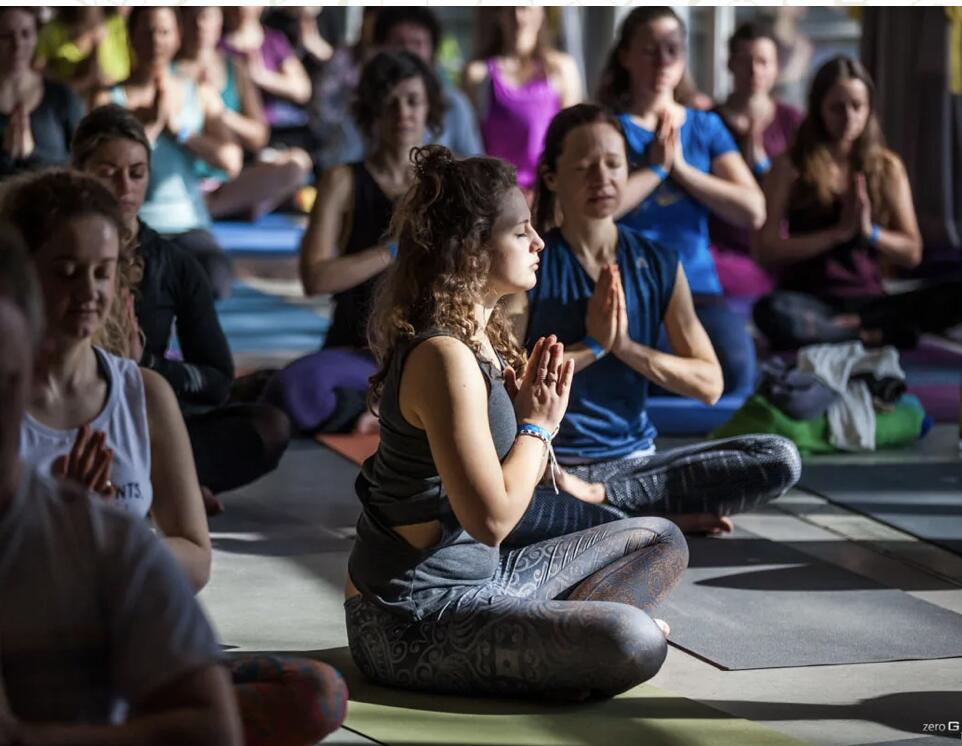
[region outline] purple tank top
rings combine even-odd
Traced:
[[[560,109],[560,98],[543,73],[520,87],[511,86],[501,77],[496,60],[492,58],[487,61],[491,93],[488,109],[480,127],[487,155],[500,158],[516,166],[518,184],[523,188],[531,188],[535,183],[537,163],[543,147],[544,136],[552,118]]]

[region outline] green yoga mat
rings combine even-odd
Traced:
[[[347,679],[351,695],[344,727],[388,746],[578,746],[648,744],[672,746],[796,746],[801,742],[752,722],[735,717],[646,683],[612,699],[577,704],[444,696],[384,688],[369,683],[355,667],[346,648],[318,652],[315,656],[337,667]]]

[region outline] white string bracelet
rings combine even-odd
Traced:
[[[555,493],[560,495],[556,482],[555,473],[559,468],[551,442],[557,430],[553,433],[537,425],[529,423],[521,423],[518,427],[518,435],[525,435],[537,438],[545,444],[548,450],[549,461],[552,483]]]

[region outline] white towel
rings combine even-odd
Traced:
[[[845,343],[814,345],[803,348],[798,352],[797,369],[815,374],[828,386],[838,393],[839,397],[827,410],[830,443],[841,450],[852,451],[875,451],[876,416],[870,391],[865,381],[851,381],[852,376],[868,373],[877,378],[893,377],[904,381],[905,375],[900,366],[898,352],[894,347],[888,346],[867,351],[860,341]]]

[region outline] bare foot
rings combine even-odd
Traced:
[[[663,620],[655,618],[653,620],[660,629],[666,638],[670,635],[670,628],[668,624]]]
[[[731,518],[710,513],[696,513],[694,514],[680,514],[665,516],[675,523],[686,533],[704,535],[718,535],[731,532],[734,527]]]
[[[379,431],[379,420],[369,411],[365,411],[358,419],[355,424],[353,429],[353,433],[359,435],[364,435],[377,434]]]

